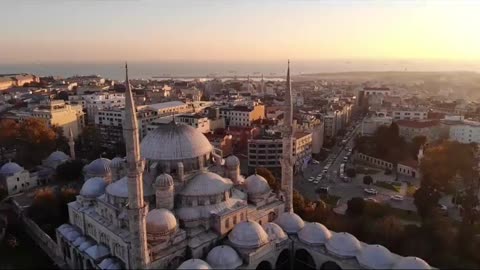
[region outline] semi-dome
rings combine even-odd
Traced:
[[[300,231],[304,226],[305,224],[303,220],[296,214],[292,212],[283,212],[274,222],[277,224],[286,232],[290,234],[296,233]]]
[[[94,177],[89,179],[83,184],[83,185],[80,191],[80,195],[90,198],[95,198],[105,193],[105,190],[107,186],[107,183],[104,178],[98,177]]]
[[[116,157],[112,159],[110,165],[111,168],[121,168],[126,162],[124,158],[118,157]]]
[[[205,270],[212,269],[209,264],[204,261],[200,259],[189,259],[181,264],[177,269],[194,270]]]
[[[244,221],[237,224],[229,234],[228,237],[230,241],[236,246],[242,248],[257,248],[267,243],[268,241],[268,236],[264,229],[256,222],[250,221]]]
[[[417,257],[402,257],[404,258],[400,258],[393,266],[393,269],[431,269],[430,265],[428,263],[421,259]]]
[[[105,158],[98,158],[86,166],[86,170],[87,174],[91,175],[100,176],[104,176],[108,175],[111,171],[110,166],[111,162],[109,159]]]
[[[326,242],[326,247],[328,251],[335,255],[342,257],[355,257],[361,249],[361,244],[354,236],[350,234],[345,232],[339,233],[334,233],[327,243]]]
[[[224,193],[226,191],[230,190],[233,184],[229,179],[221,177],[221,176],[215,173],[209,172],[202,172],[197,175],[188,182],[184,189],[180,191],[180,194],[186,196],[206,196],[220,194]]]
[[[236,167],[240,165],[240,160],[234,155],[229,155],[225,160],[225,166],[231,168],[232,168]]]
[[[380,245],[367,245],[362,248],[361,252],[357,255],[357,259],[360,265],[365,268],[370,269],[391,269],[394,262],[394,258],[390,251],[386,248]]]
[[[215,269],[235,269],[242,265],[243,263],[237,252],[231,247],[226,245],[215,246],[207,255],[206,261],[209,265]]]
[[[315,222],[310,222],[312,223],[306,223],[304,227],[298,232],[298,236],[301,241],[307,244],[315,245],[324,244],[330,239],[332,235],[330,231],[323,225],[319,223]]]
[[[148,160],[166,160],[170,161],[175,160],[182,160],[200,157],[212,152],[213,148],[207,138],[198,130],[188,125],[175,123],[169,123],[171,124],[161,125],[147,134],[141,143],[141,153],[142,157]]]
[[[253,174],[245,179],[245,183],[248,195],[263,194],[264,194],[270,191],[270,187],[266,179],[263,177],[257,174]]]
[[[265,230],[268,236],[269,241],[282,241],[288,238],[288,237],[281,227],[278,225],[272,222],[268,222],[264,227]]]
[[[119,180],[109,184],[106,188],[106,193],[112,196],[117,197],[124,198],[128,198],[128,177],[125,176]],[[143,186],[144,196],[150,196],[154,194],[154,191],[150,183],[147,182],[145,178],[143,180]]]
[[[174,185],[174,181],[172,176],[168,174],[164,173],[162,173],[156,178],[155,182],[155,186],[162,188],[164,188],[169,187]]]
[[[169,210],[161,208],[163,209],[155,209],[149,212],[146,217],[146,228],[148,233],[157,234],[155,233],[161,234],[169,232],[175,230],[177,227],[177,222],[175,216]]]
[[[23,171],[25,169],[22,167],[14,162],[7,162],[9,163],[5,163],[0,169],[0,174],[7,176],[8,175],[13,175]]]

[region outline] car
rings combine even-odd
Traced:
[[[373,188],[365,188],[364,191],[369,194],[374,195],[375,195],[379,192],[375,189]]]
[[[315,164],[320,164],[320,162],[316,160],[313,160],[312,163]]]
[[[343,159],[345,162],[348,161],[348,157],[346,155]]]
[[[307,181],[312,182],[314,179],[314,177],[311,177],[307,179],[309,180]]]
[[[321,172],[324,174],[328,172],[328,169],[325,169]]]
[[[378,202],[375,198],[369,197],[368,198],[364,198],[365,201],[373,202],[378,203]]]
[[[404,197],[400,195],[393,195],[390,197],[392,200],[399,201],[403,201],[404,199]]]
[[[317,176],[315,179],[315,181],[319,181],[323,178],[321,176]]]
[[[329,191],[329,186],[321,186],[315,190],[319,193],[328,193]]]
[[[447,206],[446,206],[442,204],[438,204],[438,207],[443,211],[447,211],[448,210]]]
[[[317,184],[320,182],[317,180],[316,180],[312,183]]]

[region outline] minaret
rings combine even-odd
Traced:
[[[290,77],[290,62],[288,61],[286,84],[285,102],[284,117],[282,140],[283,148],[281,161],[282,172],[281,185],[283,190],[285,194],[285,212],[293,212],[293,204],[292,200],[293,194],[293,158],[292,154],[293,146],[293,142],[292,138],[293,134],[293,112],[292,93]]]
[[[143,186],[143,179],[144,161],[140,157],[140,152],[139,131],[134,102],[132,93],[128,77],[128,67],[126,63],[125,68],[126,72],[125,87],[126,85],[125,99],[125,116],[123,124],[123,130],[126,148],[127,170],[128,201],[127,208],[129,223],[131,251],[130,268],[137,269],[145,269],[149,261],[147,246],[146,229],[146,215],[148,211],[148,205],[144,203]]]
[[[75,151],[74,146],[75,144],[74,139],[73,132],[71,128],[69,128],[69,139],[68,143],[70,152],[70,158],[73,160],[75,160]]]
[[[263,96],[265,96],[265,91],[264,76],[262,72],[261,80],[260,89],[261,87],[260,91]]]

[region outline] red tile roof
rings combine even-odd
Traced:
[[[416,169],[418,168],[418,161],[411,159],[408,160],[400,161],[399,164],[410,167]]]

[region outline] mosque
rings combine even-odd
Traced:
[[[127,154],[126,158],[98,159],[85,166],[84,171],[86,180],[76,200],[68,204],[69,214],[69,224],[63,224],[56,230],[59,253],[72,269],[301,269],[432,269],[427,263],[419,258],[398,256],[381,246],[362,243],[350,234],[331,231],[321,224],[305,222],[293,212],[292,199],[293,181],[292,162],[292,107],[290,67],[287,72],[286,124],[283,132],[282,191],[274,194],[263,176],[254,174],[245,178],[240,175],[240,163],[238,157],[230,156],[224,159],[218,154],[204,135],[192,127],[174,122],[160,126],[145,137],[140,143],[134,103],[128,79],[128,69],[126,66],[126,105],[123,125]]]

